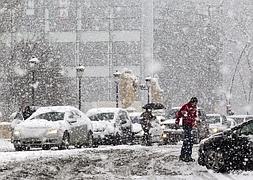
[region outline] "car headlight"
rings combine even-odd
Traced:
[[[20,136],[20,131],[19,130],[15,130],[13,133],[14,136]]]
[[[58,130],[56,129],[49,129],[47,133],[47,135],[51,135],[59,133],[58,132]]]
[[[212,131],[213,133],[217,133],[218,132],[218,128],[213,128]]]
[[[162,124],[161,129],[165,129],[166,127],[167,126],[163,125]]]
[[[167,134],[163,133],[162,136],[162,138],[167,138]]]

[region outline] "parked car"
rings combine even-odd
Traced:
[[[198,163],[203,166],[205,166],[209,169],[212,169],[217,172],[223,172],[228,171],[234,169],[238,169],[253,170],[253,119],[245,122],[223,132],[215,134],[209,138],[205,139],[200,143],[199,150],[199,154]]]
[[[65,149],[72,145],[79,148],[84,145],[89,147],[93,147],[93,132],[92,125],[89,118],[83,113],[76,108],[71,106],[51,106],[49,107],[41,107],[34,112],[29,118],[16,125],[13,132],[12,142],[13,142],[15,150],[19,151],[22,150],[27,150],[33,147],[42,147],[43,150],[47,150],[54,146],[58,147],[58,149]]]
[[[203,139],[209,136],[209,126],[207,122],[206,121],[206,114],[203,108],[198,107],[198,112],[197,127],[192,129],[194,130],[191,132],[193,133],[194,143],[196,144],[200,142]],[[180,109],[182,107],[174,107],[168,111],[165,117],[165,121],[168,120],[172,123],[174,120],[174,124],[176,119],[176,114]],[[183,135],[179,136],[182,137],[183,137]],[[174,131],[174,127],[172,130]],[[183,134],[183,131],[182,132]]]
[[[175,123],[175,119],[168,119],[161,122],[161,127],[163,131],[162,133],[161,140],[161,144],[165,145],[168,144],[176,144],[183,139],[183,135],[182,121],[180,121],[179,128],[177,128]]]
[[[247,121],[248,120],[249,120],[253,118],[253,115],[230,115],[232,116],[228,116],[228,118],[231,118],[235,120],[236,124],[239,124]]]
[[[210,134],[213,134],[224,131],[225,130],[228,128],[228,121],[226,117],[226,116],[219,114],[206,114],[206,120],[209,125],[209,128]]]
[[[131,112],[133,113],[129,113],[129,116],[131,120],[132,124],[133,141],[133,143],[137,144],[141,144],[142,139],[144,134],[144,132],[140,123],[140,116],[142,112]]]
[[[86,114],[90,119],[92,123],[94,130],[94,139],[97,144],[113,144],[113,145],[130,143],[132,140],[132,124],[129,116],[127,111],[125,109],[119,108],[94,108],[89,110],[88,110]]]

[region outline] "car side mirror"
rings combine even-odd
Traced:
[[[74,119],[70,119],[67,121],[71,124],[76,123],[78,121]]]

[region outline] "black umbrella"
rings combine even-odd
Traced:
[[[145,105],[141,108],[146,109],[155,109],[153,110],[161,109],[165,109],[165,106],[163,104],[159,103],[149,103]]]

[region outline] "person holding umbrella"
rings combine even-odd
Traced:
[[[142,128],[144,132],[143,139],[143,143],[148,146],[151,146],[151,138],[150,133],[149,131],[152,126],[151,124],[151,120],[155,119],[155,116],[152,115],[152,109],[150,108],[145,108],[145,110],[140,116],[140,121]]]

